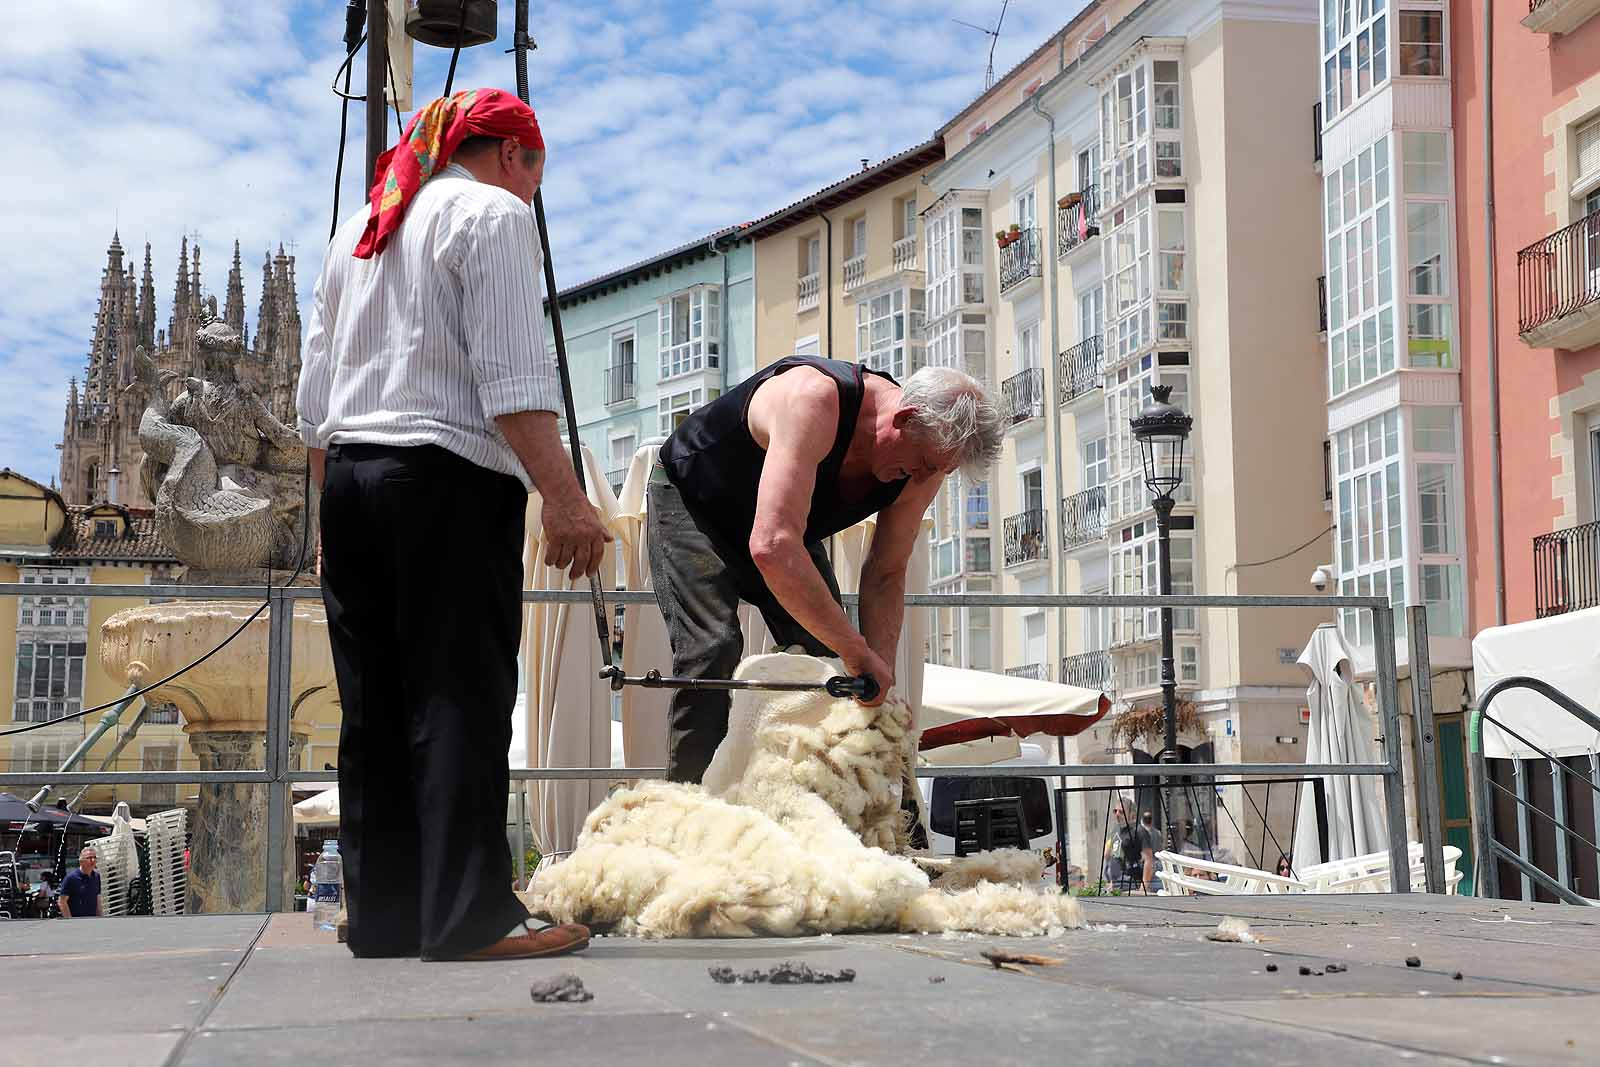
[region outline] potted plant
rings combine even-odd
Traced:
[[[1010,226],[1008,231],[1013,241],[1020,239],[1021,231],[1020,224],[1013,222]]]
[[[1007,231],[1002,229],[995,232],[997,243],[1000,248],[1006,247],[1009,243]]]

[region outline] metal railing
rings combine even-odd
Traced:
[[[1007,676],[1044,681],[1048,681],[1049,677],[1046,665],[1041,663],[1031,663],[1012,667],[1005,668],[1003,673]]]
[[[1043,369],[1038,367],[1025,369],[1002,382],[1002,415],[1007,425],[1015,425],[1044,415],[1044,392]]]
[[[225,770],[0,772],[0,788],[53,786],[62,789],[94,785],[260,785],[268,795],[264,870],[266,911],[288,910],[294,898],[287,892],[286,845],[292,832],[289,803],[292,783],[327,781],[328,770],[297,770],[290,765],[292,700],[291,681],[293,603],[322,598],[318,587],[185,586],[127,584],[74,587],[74,596],[119,598],[142,603],[153,599],[265,601],[268,607],[264,765],[258,768]],[[1371,611],[1375,678],[1384,752],[1381,763],[1193,763],[1180,766],[1183,775],[1271,775],[1372,776],[1383,778],[1388,848],[1395,870],[1406,868],[1408,855],[1399,704],[1394,613],[1386,598],[1363,596],[1277,596],[1028,594],[967,593],[907,594],[902,601],[907,608],[1094,609],[1123,610],[1148,607],[1246,609],[1260,608]],[[1023,766],[960,765],[916,767],[917,778],[981,777],[1102,778],[1107,776],[1158,777],[1160,766],[1065,762]],[[659,779],[666,775],[663,767],[530,767],[510,769],[512,782]],[[555,603],[587,606],[592,602],[589,590],[522,590],[524,604]],[[1432,743],[1431,688],[1420,684],[1415,691],[1418,734]],[[608,593],[612,605],[656,605],[654,594],[644,590]],[[1425,852],[1436,857],[1440,849],[1437,812],[1422,822]],[[38,586],[0,582],[0,598],[36,595]],[[1412,620],[1413,633],[1426,633],[1420,607]],[[1425,789],[1422,796],[1424,815],[1438,799]],[[859,595],[844,596],[846,609],[859,609]],[[1410,892],[1407,879],[1396,879],[1395,892]]]
[[[1323,127],[1321,102],[1316,102],[1312,108],[1313,134],[1313,164],[1321,164],[1323,157],[1323,144],[1322,131]]]
[[[1327,334],[1329,326],[1327,292],[1327,275],[1318,275],[1317,284],[1318,310],[1318,329],[1320,334]]]
[[[999,250],[999,289],[1002,294],[1028,280],[1042,276],[1042,267],[1040,251],[1040,232],[1035,226],[1020,231],[1011,242]]]
[[[636,363],[630,362],[623,364],[614,364],[606,368],[604,373],[606,405],[612,405],[634,400],[636,393],[635,383],[636,373]]]
[[[892,266],[894,270],[916,270],[918,266],[917,241],[914,234],[895,241],[892,247]]]
[[[1600,300],[1600,211],[1596,211],[1520,250],[1517,256],[1519,291],[1519,332],[1525,334]]]
[[[1057,207],[1058,258],[1064,257],[1073,250],[1087,243],[1089,239],[1100,234],[1098,222],[1100,210],[1097,185],[1091,185],[1081,190],[1077,201],[1065,207]]]
[[[1060,681],[1064,684],[1110,693],[1115,691],[1113,663],[1110,652],[1106,650],[1094,650],[1064,657],[1061,662]]]
[[[1069,550],[1083,545],[1100,542],[1105,536],[1106,495],[1104,486],[1095,486],[1064,498],[1062,502],[1062,548]]]
[[[1043,508],[1030,510],[1004,518],[1003,524],[1004,566],[1015,566],[1048,558],[1047,513]]]
[[[1494,683],[1481,694],[1471,718],[1469,735],[1475,826],[1476,896],[1492,898],[1500,897],[1498,861],[1508,862],[1521,878],[1521,900],[1532,900],[1534,884],[1569,904],[1595,907],[1597,902],[1574,891],[1572,844],[1576,842],[1590,849],[1600,862],[1600,844],[1572,828],[1568,821],[1566,781],[1573,780],[1592,790],[1594,810],[1600,814],[1600,759],[1589,756],[1590,775],[1584,776],[1492,714],[1489,709],[1496,697],[1512,688],[1534,691],[1600,735],[1600,719],[1565,693],[1538,678],[1513,676]],[[1513,758],[1515,789],[1509,789],[1491,777],[1482,742],[1482,724],[1490,723],[1533,751],[1547,763],[1552,785],[1552,811],[1547,812],[1530,800],[1528,782],[1531,759]],[[1534,863],[1530,815],[1537,815],[1553,827],[1556,834],[1555,877]],[[1494,790],[1510,800],[1517,818],[1517,849],[1513,851],[1495,837],[1490,799]],[[1600,839],[1600,815],[1596,816],[1594,832]]]
[[[1060,403],[1064,405],[1103,386],[1103,345],[1100,335],[1093,335],[1061,353],[1059,357],[1058,380],[1061,393]]]
[[[1539,535],[1533,538],[1535,603],[1536,617],[1542,618],[1600,605],[1600,522],[1592,522],[1575,527]]]
[[[1332,502],[1333,496],[1332,439],[1325,439],[1322,445],[1323,465],[1323,486],[1324,492],[1323,499],[1325,503]]]
[[[607,472],[607,480],[614,494],[620,495],[628,473],[628,468],[619,468]]]

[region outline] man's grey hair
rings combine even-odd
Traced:
[[[80,850],[79,858],[81,860],[83,856],[91,854],[95,855],[98,858],[96,849],[92,846],[86,846]]]
[[[998,406],[981,383],[961,371],[946,367],[924,367],[911,375],[903,384],[901,404],[917,409],[910,423],[919,434],[941,451],[956,451],[960,470],[970,478],[981,479],[1000,456],[1003,428]]]

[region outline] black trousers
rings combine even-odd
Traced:
[[[478,949],[499,939],[528,913],[512,890],[513,870],[505,833],[509,748],[522,613],[520,597],[526,490],[519,480],[478,466],[441,448],[335,444],[328,451],[321,506],[322,584],[342,711],[339,751],[340,827],[351,951],[358,956],[447,956]]]
[[[744,546],[718,545],[685,508],[680,492],[670,484],[652,483],[649,489],[648,544],[656,598],[664,616],[672,650],[674,675],[696,678],[730,678],[743,656],[743,637],[737,614],[741,599],[758,607],[778,648],[800,645],[811,655],[832,657],[835,653],[804,629],[779,603],[766,584]],[[678,782],[699,783],[727,729],[731,695],[725,691],[682,689],[673,694],[669,713],[667,779]],[[834,571],[822,544],[808,545],[810,555],[835,601],[841,598]]]

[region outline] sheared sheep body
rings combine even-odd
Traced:
[[[734,722],[747,736],[730,736],[706,780],[722,779],[718,797],[697,786],[647,782],[616,792],[589,815],[572,856],[540,873],[531,892],[534,909],[558,920],[615,926],[622,932],[657,937],[789,936],[862,931],[939,932],[956,929],[1026,937],[1081,924],[1076,899],[1037,890],[1038,861],[1028,853],[999,851],[960,861],[931,889],[928,877],[910,860],[890,853],[904,841],[899,796],[910,754],[911,709],[894,694],[876,709],[821,694],[760,694],[754,716],[736,703]],[[838,671],[835,663],[788,655],[776,661],[779,677]],[[771,678],[774,657],[759,657],[740,666],[740,677],[757,668]],[[1032,880],[1033,887],[996,884],[994,878]]]

